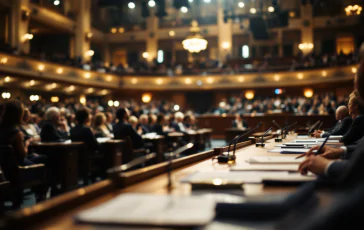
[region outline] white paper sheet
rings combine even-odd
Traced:
[[[289,174],[285,176],[275,175],[269,175],[265,177],[261,178],[264,180],[269,180],[287,182],[301,182],[312,181],[316,179],[316,176],[311,174],[306,176],[296,173],[294,174]]]
[[[160,195],[138,194],[123,194],[103,204],[77,214],[75,218],[78,221],[89,223],[108,224],[119,224],[157,226],[202,226],[208,224],[215,217],[215,202],[211,199],[198,196],[176,196]]]
[[[300,154],[308,152],[308,149],[292,148],[278,148],[269,150],[267,151],[273,153],[292,154]]]
[[[304,143],[311,143],[324,142],[325,138],[313,138],[309,139],[296,139],[291,142],[299,143],[303,142]],[[331,143],[339,143],[339,140],[332,140],[330,139],[326,142]]]
[[[296,164],[237,164],[231,168],[231,171],[284,171],[297,172],[298,170],[298,165]]]
[[[301,163],[304,159],[305,158],[294,159],[297,157],[287,156],[255,156],[248,159],[247,162],[251,164],[297,164]]]
[[[108,137],[103,137],[101,138],[97,138],[97,142],[100,143],[104,143],[112,139]]]
[[[289,174],[286,172],[265,172],[267,171],[259,172],[243,172],[223,171],[217,172],[196,172],[182,179],[181,182],[186,183],[209,183],[217,185],[221,184],[238,183],[262,183],[262,177],[267,176],[272,174],[278,176],[283,176]]]

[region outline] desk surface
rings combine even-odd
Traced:
[[[35,224],[33,229],[95,229],[94,226],[88,225],[81,225],[73,223],[72,217],[79,212],[88,208],[94,207],[122,193],[141,193],[164,194],[168,193],[167,185],[168,183],[168,179],[166,174],[163,174],[130,186],[123,189],[115,188],[110,180],[103,181],[97,184],[89,186],[97,187],[108,186],[111,188],[95,199],[91,199],[81,204],[74,208],[43,219]],[[180,179],[196,171],[228,171],[231,165],[214,163],[210,158],[173,171],[172,176],[174,182],[174,186],[171,192],[172,194],[181,195],[187,195],[191,194],[191,185],[179,183]],[[246,159],[252,156],[260,156],[277,155],[277,153],[268,153],[267,150],[273,148],[276,144],[273,139],[271,139],[266,141],[266,148],[258,148],[254,145],[250,145],[236,151],[237,163],[244,164]],[[287,192],[295,190],[295,187],[276,187],[272,186],[266,187],[260,184],[246,184],[244,187],[244,191],[247,196],[263,194],[270,194],[280,192]],[[28,209],[24,209],[17,213],[22,215],[45,209],[46,207],[61,201],[68,196],[75,195],[82,195],[87,192],[87,188],[85,189],[81,189],[64,195],[37,205]],[[292,140],[295,137],[289,136],[286,141]]]

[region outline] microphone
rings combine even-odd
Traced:
[[[107,174],[108,173],[110,177],[114,177],[118,175],[118,174],[130,169],[131,168],[143,163],[144,163],[149,160],[156,157],[156,153],[152,153],[141,157],[139,157],[127,163],[120,166],[117,166],[107,170]]]
[[[322,126],[324,122],[322,121],[318,127],[317,126],[317,130],[321,130],[320,129]]]
[[[264,141],[264,137],[268,135],[267,134],[274,128],[272,127],[270,127],[261,137],[261,142],[260,143],[256,143],[256,147],[264,147],[265,145]]]
[[[308,132],[308,136],[310,136],[315,129],[315,128],[320,122],[320,120],[319,120],[313,125],[312,125]]]
[[[172,152],[168,153],[165,154],[165,156],[169,158],[169,161],[167,169],[168,181],[168,185],[167,185],[169,192],[172,187],[172,176],[171,178],[172,170],[172,159],[175,157],[179,157],[180,154],[185,151],[193,147],[194,145],[193,143],[189,143],[177,149]]]
[[[217,157],[218,162],[221,163],[226,163],[230,161],[235,161],[236,158],[235,153],[236,145],[238,141],[238,140],[254,131],[255,130],[259,128],[262,124],[262,122],[259,122],[256,126],[245,133],[237,136],[231,140],[228,147],[228,151],[227,155],[222,154]],[[230,155],[230,148],[233,142],[234,143],[233,154],[234,155]]]
[[[295,122],[283,128],[282,133],[282,138],[285,139],[288,129],[289,130],[295,126],[295,125],[299,123],[297,122]]]
[[[272,123],[276,125],[281,131],[281,135],[282,135],[283,129],[274,119],[272,122]],[[279,137],[279,134],[276,139],[275,137],[275,142],[282,142],[282,138]]]

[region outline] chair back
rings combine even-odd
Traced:
[[[0,165],[3,176],[6,180],[10,181],[13,185],[20,186],[19,175],[18,163],[14,152],[12,147],[11,146],[1,145],[0,148]]]
[[[125,142],[123,146],[122,155],[123,162],[121,163],[125,164],[133,160],[133,147],[132,142],[130,136],[128,136],[124,138]]]

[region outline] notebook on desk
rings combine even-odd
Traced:
[[[297,164],[301,163],[304,159],[304,158],[295,159],[295,157],[291,156],[253,156],[255,157],[250,157],[247,161],[248,163],[253,164]]]
[[[160,195],[138,194],[122,194],[107,202],[98,206],[87,210],[80,213],[75,216],[75,221],[79,223],[110,225],[122,225],[145,226],[176,227],[184,227],[203,226],[211,222],[215,215],[215,203],[212,199],[196,196],[176,196]]]

